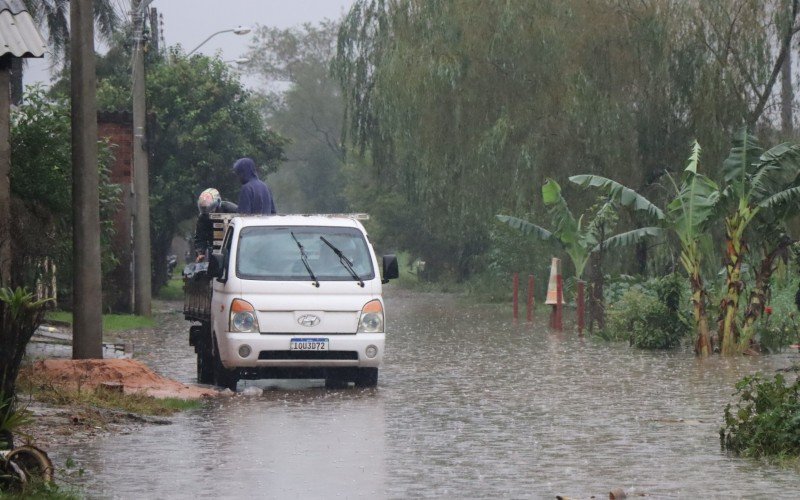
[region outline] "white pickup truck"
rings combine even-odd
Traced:
[[[385,310],[381,285],[398,276],[397,259],[392,254],[382,257],[382,277],[375,254],[366,232],[356,215],[295,215],[249,216],[214,214],[222,240],[209,259],[207,272],[185,274],[185,318],[201,324],[190,327],[190,342],[197,354],[197,373],[199,383],[212,383],[235,390],[239,379],[273,379],[296,378],[324,379],[327,387],[343,387],[352,381],[356,387],[376,387],[385,347]]]

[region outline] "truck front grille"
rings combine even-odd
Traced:
[[[358,353],[355,351],[290,351],[260,351],[258,360],[358,360]]]

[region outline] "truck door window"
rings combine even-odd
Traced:
[[[374,279],[375,275],[367,242],[362,232],[355,228],[337,227],[244,227],[239,236],[236,267],[237,276],[244,279],[265,280],[313,281],[303,263],[297,243],[292,235],[301,243],[306,253],[308,264],[319,281],[354,281],[354,277],[330,246],[320,238],[323,237],[340,251],[360,278],[364,280]]]
[[[232,235],[234,230],[234,226],[230,225],[228,228],[221,246],[221,251],[223,258],[223,270],[221,280],[227,280],[229,267],[229,261],[232,244]]]

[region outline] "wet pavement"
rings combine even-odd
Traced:
[[[556,494],[576,498],[606,498],[613,488],[654,498],[795,498],[800,490],[800,473],[729,456],[720,450],[718,434],[723,410],[739,377],[761,370],[768,373],[800,361],[796,353],[757,357],[696,359],[691,352],[653,353],[598,341],[509,321],[510,307],[464,305],[447,295],[409,293],[390,289],[387,294],[387,353],[377,389],[324,390],[320,381],[240,381],[239,392],[253,386],[265,389],[260,395],[217,399],[173,418],[173,425],[146,427],[134,434],[104,438],[86,445],[53,450],[50,455],[62,465],[69,456],[88,473],[77,482],[91,498],[555,498]],[[194,354],[188,343],[188,328],[174,304],[165,304],[156,331],[142,331],[119,340],[133,343],[136,356],[163,375],[185,382],[194,382]]]

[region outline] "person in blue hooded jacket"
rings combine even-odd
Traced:
[[[254,161],[249,158],[241,158],[235,162],[233,169],[242,184],[238,202],[238,212],[242,214],[275,214],[276,210],[272,194],[268,186],[258,178]]]

